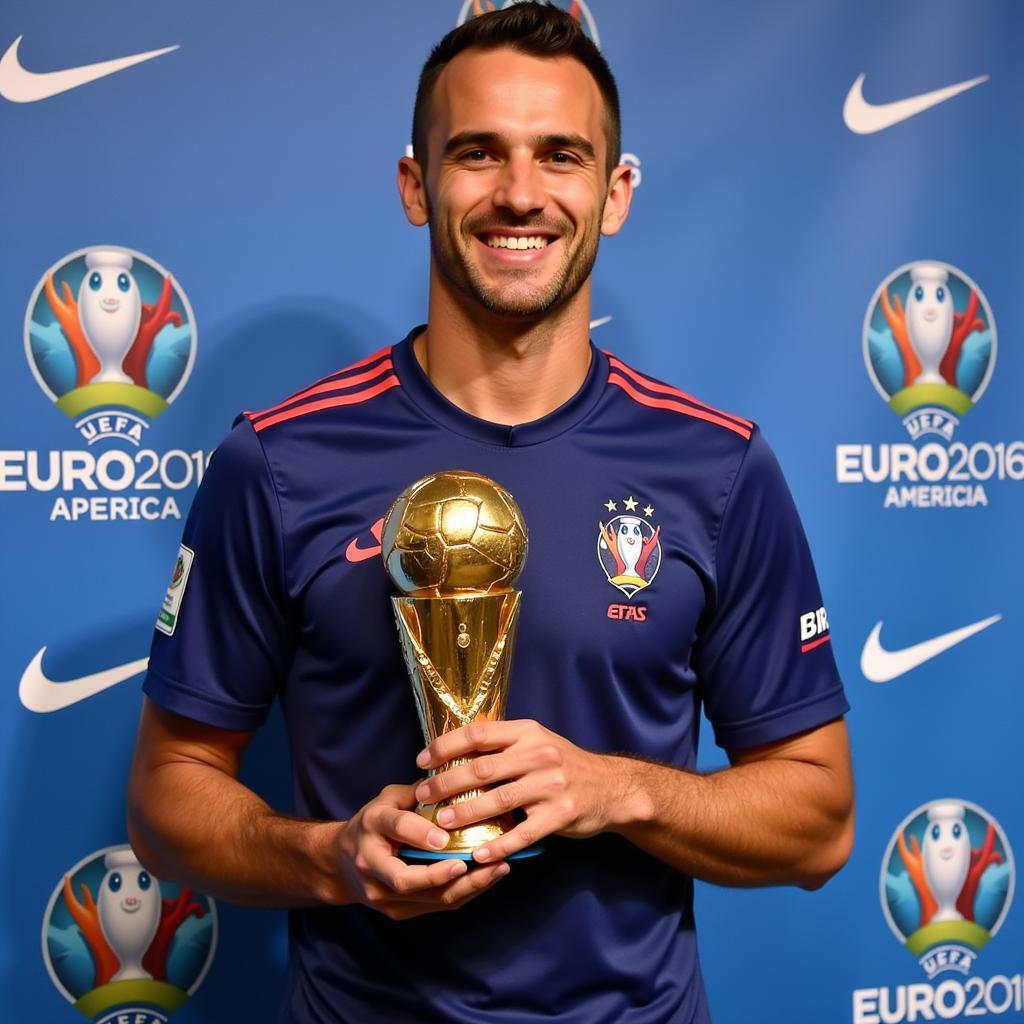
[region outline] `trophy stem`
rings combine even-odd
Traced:
[[[405,661],[425,742],[429,744],[438,736],[481,718],[495,720],[503,717],[506,704],[512,652],[520,606],[520,591],[508,591],[495,594],[476,594],[454,597],[392,597],[392,603]],[[456,857],[471,860],[473,850],[513,829],[518,822],[514,814],[505,814],[452,831],[449,845],[437,854],[403,846],[401,856],[412,859],[434,859]],[[435,805],[421,805],[417,811],[435,824],[437,813],[444,808],[480,796],[486,789],[472,790]],[[457,758],[434,773],[468,762],[467,758]]]

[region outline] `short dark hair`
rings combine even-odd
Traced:
[[[426,140],[432,94],[436,81],[447,64],[460,52],[472,48],[486,50],[509,48],[531,56],[544,57],[569,56],[580,62],[592,75],[604,100],[606,133],[608,142],[607,175],[620,163],[621,125],[618,90],[610,68],[594,42],[586,34],[576,18],[564,10],[532,0],[472,17],[448,33],[432,50],[421,71],[415,102],[412,133],[414,158],[425,166],[427,151]]]

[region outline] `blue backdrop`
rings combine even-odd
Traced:
[[[1024,70],[1019,59],[1024,9],[1010,2],[776,3],[589,0],[575,6],[619,77],[626,151],[640,181],[628,226],[601,248],[594,284],[594,340],[642,369],[760,423],[786,471],[813,546],[848,696],[859,800],[857,843],[849,866],[822,891],[698,889],[702,959],[715,1020],[867,1023],[987,1016],[1021,1021],[1024,912],[1013,906],[1014,845],[1024,842],[1018,660],[1024,419],[1020,403]],[[126,1003],[93,966],[104,909],[92,906],[110,849],[127,843],[122,801],[141,699],[140,673],[197,478],[238,410],[264,407],[311,380],[400,338],[425,316],[427,237],[407,227],[394,192],[395,163],[407,144],[417,72],[430,47],[471,5],[460,0],[146,5],[7,1],[0,10],[0,130],[3,139],[0,374],[6,411],[0,442],[3,563],[0,839],[2,1013],[49,1021],[102,1020],[128,1002],[180,1021],[270,1020],[285,958],[283,914],[219,906],[164,882],[166,945]],[[972,857],[953,919],[944,921],[926,834],[953,821],[968,832]],[[286,751],[277,719],[256,738],[244,777],[278,806],[287,806]],[[150,55],[128,67],[74,70],[139,53]],[[94,326],[103,300],[119,327]],[[723,764],[706,731],[704,764]],[[940,308],[941,338],[921,309]]]

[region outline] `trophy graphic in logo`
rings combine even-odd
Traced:
[[[652,583],[661,565],[660,526],[652,526],[650,519],[655,512],[650,503],[643,505],[643,518],[639,513],[641,503],[631,496],[622,502],[627,513],[613,516],[608,522],[598,521],[598,560],[609,582],[631,599],[639,591],[644,589]],[[610,512],[617,512],[618,502],[610,499],[604,506]]]
[[[947,263],[919,261],[897,269],[878,289],[870,302],[864,324],[864,354],[868,372],[876,389],[903,421],[913,439],[930,432],[951,440],[960,417],[970,410],[986,389],[995,364],[996,335],[993,317],[985,296],[967,276]]]
[[[506,704],[512,651],[519,616],[521,592],[511,589],[527,557],[527,533],[522,514],[510,494],[489,478],[463,470],[437,473],[414,482],[395,500],[384,521],[381,552],[390,577],[403,596],[391,600],[425,742],[480,718],[501,719]],[[473,850],[513,829],[518,822],[511,813],[451,831],[448,847],[438,853],[403,846],[399,854],[408,859],[472,858]],[[481,795],[476,789],[435,805],[419,806],[418,811],[433,822],[442,808]],[[541,852],[535,846],[516,855],[522,857]],[[437,771],[465,763],[467,759],[456,759]]]
[[[968,974],[979,952],[1000,929],[1011,904],[1014,884],[1014,865],[1009,843],[999,823],[983,809],[962,799],[941,799],[918,808],[903,821],[890,840],[883,859],[881,877],[882,908],[891,930],[918,960],[930,979],[944,970]]]
[[[159,880],[141,865],[132,849],[125,844],[92,853],[70,870],[53,892],[43,920],[42,950],[47,969],[55,986],[76,1009],[97,1024],[116,1024],[129,1020],[143,1024],[164,1024],[200,986],[212,961],[217,939],[217,916],[214,901],[188,888]]]
[[[143,254],[116,245],[86,248],[63,258],[42,277],[30,300],[25,322],[25,353],[38,384],[64,414],[70,417],[88,443],[118,437],[138,446],[143,430],[172,403],[188,381],[195,355],[195,323],[187,298],[168,272]]]

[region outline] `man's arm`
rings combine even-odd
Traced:
[[[453,806],[444,827],[452,828],[518,807],[528,816],[515,830],[476,851],[477,862],[506,857],[552,833],[581,839],[605,831],[617,832],[656,857],[693,876],[725,885],[797,884],[807,888],[819,887],[847,861],[853,840],[853,785],[845,723],[837,720],[789,739],[732,755],[732,767],[706,776],[630,757],[592,754],[534,722],[479,722],[435,739],[417,762],[423,768],[437,768],[456,757],[477,755],[470,762],[428,779],[416,790],[417,799],[434,801],[487,784],[495,787],[481,796]]]
[[[143,709],[128,795],[128,827],[132,846],[141,862],[160,877],[185,883],[218,898],[254,905],[281,906],[363,903],[396,920],[460,906],[493,885],[509,868],[502,862],[471,873],[462,861],[442,860],[427,866],[408,866],[394,855],[402,843],[426,849],[442,849],[449,837],[412,810],[416,803],[411,786],[389,786],[346,822],[319,822],[294,819],[278,814],[236,778],[251,734],[211,727],[164,710],[147,698]]]

